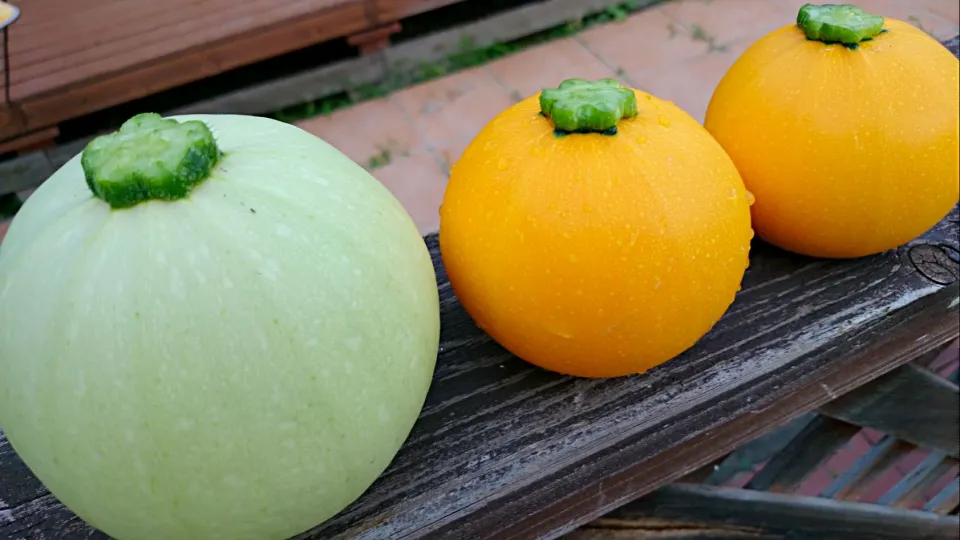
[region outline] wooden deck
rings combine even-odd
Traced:
[[[75,0],[66,4],[60,0],[20,0],[21,19],[9,28],[11,95],[12,108],[0,102],[0,142],[56,126],[60,122],[248,64],[336,38],[361,35],[384,36],[377,29],[392,28],[402,18],[459,0],[166,0]],[[365,49],[363,43],[351,42]]]

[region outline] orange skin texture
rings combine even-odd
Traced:
[[[513,354],[542,368],[570,375],[595,378],[621,376],[643,372],[683,352],[707,333],[732,303],[746,268],[751,237],[749,196],[732,161],[702,127],[678,107],[637,90],[639,115],[619,122],[617,135],[593,133],[555,136],[551,120],[539,115],[538,94],[517,104],[497,116],[476,137],[453,168],[440,211],[440,248],[449,279],[458,299],[480,328]]]
[[[709,104],[704,125],[728,152],[757,201],[752,209],[754,227],[761,238],[784,249],[809,256],[829,258],[853,258],[883,252],[913,240],[938,223],[958,201],[960,190],[958,61],[947,49],[923,32],[904,22],[886,19],[885,32],[861,43],[858,50],[807,40],[802,30],[792,25],[776,30],[757,41],[737,60],[722,79]]]

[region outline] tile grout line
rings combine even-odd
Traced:
[[[577,43],[589,54],[613,72],[615,76],[628,84],[631,88],[636,88],[636,83],[626,72],[622,67],[613,65],[599,54],[592,50],[592,49],[582,38],[580,34],[573,36],[573,40]],[[609,23],[613,25],[617,23]]]
[[[509,94],[514,103],[517,103],[523,100],[525,96],[520,95],[519,91],[504,82],[490,67],[497,60],[484,63],[482,67],[491,77],[499,85]],[[550,42],[538,46],[546,47],[555,42]],[[525,51],[520,51],[514,54],[521,54]],[[535,49],[535,47],[526,50]]]
[[[437,151],[424,135],[422,128],[415,120],[411,114],[399,103],[395,100],[395,93],[392,93],[384,98],[394,107],[398,110],[415,136],[419,147],[422,147],[425,152],[431,156],[443,176],[449,177],[449,167],[445,165],[445,161],[439,156]],[[413,155],[415,149],[409,149],[407,155]]]

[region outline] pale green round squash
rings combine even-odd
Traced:
[[[138,115],[117,134],[100,139],[50,177],[21,208],[0,248],[0,423],[17,453],[54,495],[86,521],[119,540],[283,539],[326,521],[361,495],[388,465],[408,435],[424,403],[435,365],[439,335],[439,296],[429,253],[409,214],[379,182],[333,147],[295,126],[263,118],[240,116],[188,116],[165,120],[156,115]]]

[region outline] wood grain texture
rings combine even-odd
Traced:
[[[825,414],[848,423],[870,428],[899,438],[919,446],[939,451],[956,458],[960,453],[960,395],[957,385],[919,366],[908,364],[823,406],[820,410]]]
[[[806,426],[751,479],[746,487],[750,489],[775,492],[792,492],[812,473],[839,449],[847,444],[860,430],[858,426],[823,416],[817,416]]]
[[[454,298],[440,263],[435,236],[426,238],[437,265],[443,319],[442,344],[434,383],[420,420],[391,467],[366,495],[336,518],[302,538],[530,538],[557,536],[720,456],[775,425],[820,405],[956,337],[959,284],[941,285],[922,276],[906,258],[910,247],[857,261],[821,261],[792,256],[758,243],[738,301],[713,331],[693,349],[645,375],[613,380],[581,380],[546,373],[512,357],[476,328]],[[91,536],[30,475],[5,442],[0,442],[0,494],[9,523],[0,525],[0,537],[33,537],[39,534],[70,539]],[[918,244],[958,246],[957,209]]]
[[[960,271],[960,262],[949,255],[960,250],[959,214],[956,206],[940,224],[911,244],[873,257],[847,261],[816,260],[788,254],[756,241],[751,251],[751,264],[735,304],[707,336],[687,352],[644,375],[610,380],[575,379],[542,371],[511,356],[476,327],[454,298],[440,259],[435,235],[425,239],[434,259],[441,300],[442,334],[436,373],[426,405],[413,432],[391,466],[366,494],[328,523],[298,538],[406,539],[411,538],[555,538],[727,454],[768,430],[834,399],[954,339],[960,334],[960,282],[942,277]],[[6,440],[0,440],[0,538],[97,538],[52,498],[18,460]],[[909,257],[916,245],[948,254],[929,263]]]
[[[126,0],[74,0],[69,9],[57,7],[61,0],[36,0],[24,9],[22,18],[11,30],[11,94],[15,107],[0,109],[0,141],[52,126],[59,122],[307,46],[377,28],[401,18],[458,1],[451,0],[171,0],[164,2],[134,2]]]
[[[864,497],[868,488],[889,469],[915,449],[915,447],[894,437],[885,436],[828,485],[820,495],[823,497],[855,501],[859,500]]]
[[[941,516],[929,513],[812,497],[708,486],[678,485],[664,487],[567,536],[567,540],[635,540],[661,538],[682,539],[735,539],[848,540],[955,539],[960,522],[955,516]]]

